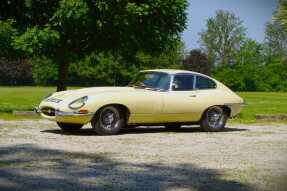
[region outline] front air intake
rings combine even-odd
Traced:
[[[41,111],[44,115],[51,116],[55,116],[55,109],[50,107],[43,107],[42,109],[41,107]]]

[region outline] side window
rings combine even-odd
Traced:
[[[194,75],[186,74],[178,74],[174,76],[174,78],[172,86],[172,90],[175,91],[188,91],[193,90],[194,79]]]
[[[196,76],[196,89],[212,89],[216,88],[216,86],[215,82],[207,78],[200,76]]]
[[[170,75],[164,75],[159,79],[158,83],[158,87],[157,88],[164,90],[168,90],[170,85]]]

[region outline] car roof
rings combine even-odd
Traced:
[[[181,73],[180,74],[184,73],[189,74],[195,74],[205,76],[209,78],[210,78],[210,77],[200,73],[186,70],[172,69],[153,69],[149,70],[144,70],[140,72],[161,72],[171,74],[177,74]]]

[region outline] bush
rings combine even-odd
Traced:
[[[126,77],[124,71],[123,67],[120,62],[120,59],[110,54],[105,54],[101,53],[97,54],[93,52],[91,55],[87,56],[82,60],[76,63],[73,63],[69,69],[69,80],[68,85],[87,86],[93,86],[114,85],[122,85],[124,82]]]
[[[282,63],[280,60],[273,60],[266,64],[256,65],[252,63],[248,64],[238,64],[231,67],[220,67],[216,68],[213,72],[213,77],[222,82],[233,90],[236,91],[287,91],[287,64]]]
[[[33,67],[33,80],[36,85],[47,85],[51,86],[52,85],[56,85],[57,75],[57,66],[52,60],[45,57],[34,57],[29,61]]]
[[[32,66],[26,61],[28,60],[22,59],[12,60],[8,60],[4,58],[0,58],[0,85],[32,85],[33,83],[32,70]]]

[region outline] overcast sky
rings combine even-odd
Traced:
[[[199,48],[199,42],[198,44],[199,37],[198,33],[205,28],[207,18],[214,16],[216,11],[220,9],[225,10],[231,11],[243,21],[243,25],[247,28],[247,36],[260,42],[264,41],[264,29],[266,22],[273,20],[272,19],[272,14],[276,9],[278,0],[189,0],[188,14],[187,29],[183,32],[182,36],[187,50],[195,48]]]

